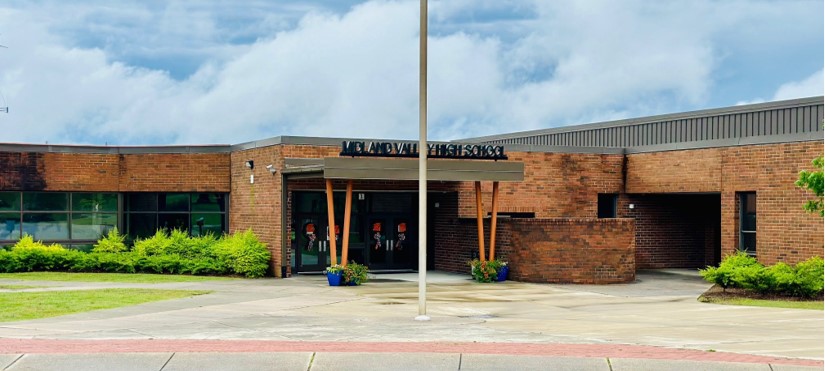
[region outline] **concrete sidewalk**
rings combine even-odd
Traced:
[[[729,371],[762,370],[766,371],[821,370],[821,367],[774,364],[672,360],[614,358],[598,358],[489,355],[483,354],[427,353],[348,353],[314,352],[244,353],[162,353],[49,354],[0,355],[0,366],[4,366],[3,370],[16,371],[22,370],[63,371],[86,370],[90,371],[131,370],[139,371],[264,370],[318,371],[329,370],[560,370],[592,370],[596,371],[651,370],[661,371],[674,370],[722,370]]]
[[[46,339],[63,342],[105,340],[106,344],[121,341],[204,341],[208,340],[282,342],[277,348],[257,347],[229,351],[225,348],[149,347],[85,350],[97,356],[66,356],[78,360],[91,360],[111,354],[141,358],[153,352],[164,356],[215,353],[228,360],[259,353],[263,358],[291,353],[316,356],[320,363],[312,363],[314,369],[322,369],[325,361],[345,353],[369,353],[355,358],[362,362],[387,356],[392,360],[416,362],[422,357],[458,359],[464,370],[473,365],[461,359],[493,354],[493,361],[479,363],[486,366],[503,359],[512,366],[515,357],[545,365],[560,357],[571,357],[586,362],[609,360],[615,371],[624,362],[652,362],[657,370],[677,360],[688,359],[731,368],[737,362],[756,367],[812,366],[822,370],[823,348],[823,316],[822,311],[728,306],[699,303],[695,298],[710,286],[693,271],[668,270],[639,273],[637,283],[620,285],[544,285],[513,282],[479,284],[468,280],[468,276],[428,271],[428,312],[433,321],[417,323],[417,274],[376,275],[374,281],[358,287],[328,287],[323,276],[302,276],[286,279],[239,280],[160,284],[132,284],[24,281],[27,285],[43,285],[63,289],[89,289],[109,287],[139,287],[212,290],[213,294],[45,319],[0,324],[0,353],[12,358],[10,370],[27,365],[28,360],[83,353],[83,346],[48,348],[41,343],[28,347],[8,341]],[[468,344],[488,347],[481,351],[461,347],[449,348],[450,344]],[[551,345],[562,351],[519,352]],[[752,359],[718,358],[728,354],[769,358]],[[663,357],[662,353],[674,350],[693,353]],[[376,352],[376,344],[401,344]],[[615,348],[565,349],[573,345]],[[356,344],[362,348],[340,349],[340,344]],[[613,352],[617,349],[646,349],[642,352]],[[0,280],[23,285],[23,281]],[[376,366],[394,366],[381,361]],[[297,348],[294,344],[312,345]]]

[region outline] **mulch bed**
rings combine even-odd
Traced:
[[[772,294],[763,294],[739,288],[728,288],[724,290],[720,285],[714,285],[700,296],[698,300],[702,301],[715,299],[730,299],[743,298],[769,300],[800,301],[823,301],[823,296],[821,293],[818,297],[810,298],[804,298],[784,295]]]

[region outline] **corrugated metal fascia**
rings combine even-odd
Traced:
[[[625,150],[627,154],[637,153],[658,152],[672,151],[692,149],[697,149],[727,147],[738,146],[751,145],[774,144],[813,141],[822,142],[825,137],[825,132],[821,131],[819,132],[811,132],[787,134],[770,136],[754,136],[735,138],[689,142],[682,142],[645,146],[630,147]]]
[[[825,101],[824,96],[753,104],[693,111],[644,117],[594,123],[575,125],[505,134],[462,139],[463,141],[486,142],[507,139],[531,137],[553,134],[578,132],[604,128],[650,124],[665,121],[674,121],[741,113],[758,112],[776,109],[823,105]]]

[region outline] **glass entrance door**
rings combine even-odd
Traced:
[[[417,227],[417,217],[413,208],[417,196],[410,192],[374,192],[362,193],[356,192],[353,198],[350,226],[348,260],[368,265],[371,270],[401,270],[416,269],[418,256]],[[325,193],[316,191],[300,191],[293,193],[292,240],[294,272],[321,272],[331,263],[330,254],[331,245],[330,238],[337,238],[337,261],[341,263],[345,195],[342,191],[334,194],[336,227],[328,228],[328,223]]]
[[[370,238],[365,252],[371,270],[396,270],[415,269],[418,255],[417,233],[414,222],[409,215],[378,214],[368,216],[367,234]]]
[[[296,267],[298,272],[307,272],[322,271],[331,263],[330,250],[330,238],[337,238],[340,246],[340,236],[333,237],[328,228],[324,219],[319,215],[303,214],[305,215],[297,215],[297,228],[293,250],[296,255]],[[337,260],[340,261],[341,252],[339,247],[337,254]]]

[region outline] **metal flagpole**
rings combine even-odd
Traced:
[[[419,265],[419,310],[415,320],[420,321],[429,321],[430,317],[426,313],[426,301],[427,223],[427,158],[428,154],[427,137],[427,36],[428,0],[420,0],[420,72],[419,89],[420,93],[419,102],[419,219]]]

